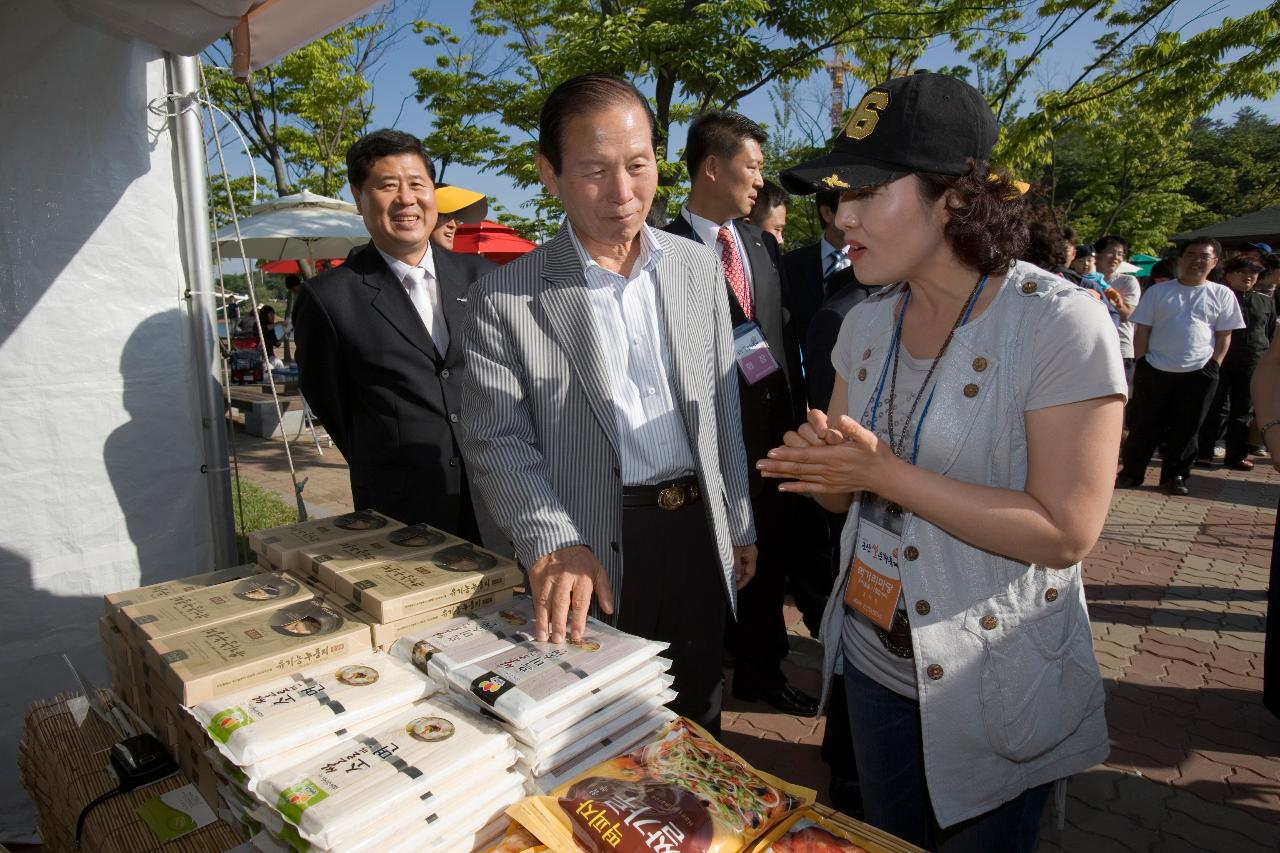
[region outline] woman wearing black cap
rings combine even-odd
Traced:
[[[1079,563],[1099,537],[1111,496],[1126,387],[1115,330],[1103,306],[1072,284],[1017,260],[1027,240],[1021,196],[1008,176],[989,174],[988,160],[997,132],[991,111],[976,90],[953,77],[916,73],[868,91],[830,153],[783,173],[783,185],[796,194],[829,187],[843,191],[838,214],[860,282],[887,285],[847,315],[832,359],[838,375],[828,411],[816,411],[758,466],[784,490],[811,494],[828,510],[849,512],[841,541],[843,567],[822,628],[827,673],[842,667],[866,816],[872,823],[926,848],[948,851],[1032,850],[1051,784],[1104,760],[1109,751],[1102,684],[1093,652]]]

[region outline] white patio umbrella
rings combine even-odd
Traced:
[[[285,196],[256,205],[249,210],[249,215],[238,223],[243,247],[237,242],[235,224],[226,225],[215,234],[214,239],[223,257],[246,257],[272,260],[345,258],[351,249],[369,242],[369,234],[354,204],[302,190],[299,194]]]

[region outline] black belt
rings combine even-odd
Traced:
[[[676,510],[701,500],[701,494],[696,476],[690,475],[656,484],[628,486],[623,486],[623,507],[649,507],[656,506],[665,510]]]

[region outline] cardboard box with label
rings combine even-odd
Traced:
[[[379,623],[390,623],[520,584],[524,576],[515,562],[466,541],[439,548],[420,558],[391,561],[339,574],[324,573],[320,581],[346,599],[359,605],[361,609]]]
[[[376,531],[400,528],[403,524],[373,510],[359,510],[343,515],[254,532],[249,534],[249,546],[256,556],[260,566],[264,563],[275,571],[285,571],[306,574],[302,567],[302,550],[313,546],[334,543],[365,536]]]
[[[148,642],[144,662],[185,705],[195,704],[320,662],[328,658],[371,648],[371,634],[368,625],[351,619],[319,598]]]
[[[437,609],[419,612],[414,615],[390,623],[380,623],[361,610],[359,605],[344,599],[331,592],[325,595],[326,601],[336,609],[340,610],[350,619],[363,622],[369,626],[373,647],[380,650],[388,650],[397,640],[416,632],[432,624],[477,611],[510,600],[514,594],[514,589],[507,588],[487,592]]]
[[[109,594],[103,597],[106,613],[110,618],[121,607],[165,598],[187,592],[236,580],[252,577],[258,570],[256,564],[248,563],[226,569],[158,583],[142,587]]]
[[[116,621],[120,629],[137,644],[204,627],[250,616],[255,613],[305,602],[314,597],[312,592],[296,579],[276,573],[263,573],[245,579],[194,590],[154,601],[126,606],[116,612]]]
[[[417,558],[440,547],[455,544],[462,544],[462,540],[423,523],[379,532],[335,543],[324,543],[302,549],[297,571],[303,576],[318,579],[324,584],[324,579],[384,562]]]

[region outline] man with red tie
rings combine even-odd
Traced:
[[[768,137],[754,121],[732,112],[718,111],[698,116],[689,127],[685,158],[691,181],[691,193],[679,216],[663,230],[703,243],[721,258],[731,295],[730,304],[738,365],[744,442],[749,460],[760,459],[805,413],[797,342],[782,303],[783,285],[775,236],[741,220],[750,212],[764,183],[762,145]],[[730,625],[726,644],[736,657],[732,694],[743,701],[764,701],[789,714],[814,715],[817,709],[816,699],[789,685],[779,666],[789,651],[783,609],[788,564],[796,560],[797,518],[814,512],[807,502],[766,485],[751,466],[751,492],[759,552],[756,577],[740,591],[736,623]]]

